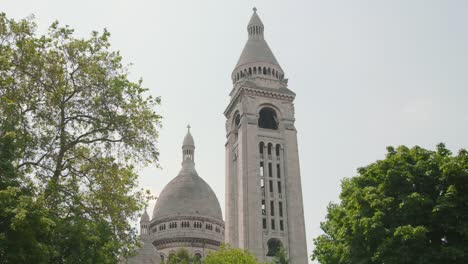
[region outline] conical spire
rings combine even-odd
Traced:
[[[264,38],[264,26],[260,18],[257,13],[257,9],[253,8],[253,13],[247,27],[248,35],[248,39],[232,74],[232,79],[234,83],[239,80],[251,76],[256,76],[275,80],[282,80],[284,75],[283,71]]]
[[[257,13],[256,14],[257,9],[254,7],[253,9],[254,13],[253,13],[251,18],[248,24],[247,29],[248,29],[249,39],[255,39],[255,38],[259,39],[263,39],[263,34],[264,26],[262,22]]]
[[[146,209],[145,210],[141,217],[140,222],[140,223],[142,222],[146,222],[150,220],[149,217],[149,216]]]
[[[190,125],[188,125],[187,128],[187,133],[184,139],[182,147],[183,153],[183,163],[187,162],[185,161],[191,161],[193,164],[194,160],[194,153],[195,147],[194,140],[190,132]]]

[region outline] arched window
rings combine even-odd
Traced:
[[[272,153],[272,145],[273,147],[272,143],[269,143],[268,146],[268,155],[271,155]]]
[[[263,67],[263,74],[266,75],[267,73],[266,67]]]
[[[280,146],[281,148],[280,144],[277,144],[276,147],[276,156],[279,157],[280,155]]]
[[[254,75],[257,74],[257,68],[255,66],[253,69],[253,73]]]
[[[268,251],[267,256],[276,256],[277,252],[283,247],[282,243],[279,239],[275,238],[272,238],[267,241]]]
[[[252,75],[252,70],[249,66],[249,75]]]
[[[262,72],[262,71],[261,67],[258,67],[258,74],[261,74]]]
[[[260,112],[260,116],[258,122],[258,126],[261,128],[271,129],[275,130],[278,129],[278,119],[275,111],[272,109],[268,107],[264,107]]]
[[[195,253],[194,255],[195,261],[195,263],[201,262],[200,261],[202,257],[203,256],[199,253]]]
[[[234,120],[236,130],[239,125],[240,123],[240,116],[237,112]]]
[[[259,153],[262,154],[263,154],[264,150],[264,142],[260,142],[259,145]]]

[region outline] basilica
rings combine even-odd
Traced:
[[[297,133],[295,126],[294,105],[295,93],[288,88],[288,82],[283,71],[264,38],[264,26],[255,9],[247,27],[248,39],[235,68],[231,76],[233,87],[229,95],[231,99],[224,112],[226,119],[226,129],[225,220],[223,218],[219,202],[214,192],[198,173],[195,168],[195,143],[189,128],[182,144],[182,164],[179,174],[165,186],[158,198],[151,217],[146,212],[141,216],[140,229],[142,247],[137,251],[137,255],[128,259],[125,263],[160,263],[165,261],[180,248],[188,249],[196,258],[203,259],[208,253],[218,250],[222,243],[246,250],[255,255],[260,262],[270,262],[280,248],[284,248],[292,264],[304,264],[308,263],[298,150]]]

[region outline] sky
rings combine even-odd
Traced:
[[[308,251],[313,251],[313,238],[321,234],[320,224],[325,218],[327,205],[332,201],[337,202],[341,188],[340,183],[343,178],[356,176],[356,169],[385,157],[386,146],[416,145],[435,150],[436,143],[443,142],[454,152],[468,147],[468,2],[464,0],[353,0],[318,0],[290,1],[268,0],[204,1],[83,0],[77,1],[55,0],[0,0],[0,12],[5,12],[9,17],[19,19],[34,14],[40,32],[44,32],[54,20],[73,27],[78,37],[88,37],[91,31],[106,28],[111,32],[112,49],[120,51],[126,63],[131,63],[131,77],[135,80],[141,77],[150,94],[161,97],[163,103],[157,110],[164,118],[158,142],[161,152],[159,169],[154,166],[140,169],[140,185],[157,195],[168,182],[178,174],[181,161],[181,145],[188,123],[195,139],[197,171],[211,186],[217,195],[224,213],[225,138],[225,119],[223,112],[229,101],[229,93],[232,88],[230,76],[247,39],[246,27],[255,5],[265,26],[265,37],[289,81],[289,88],[297,94],[295,102]],[[148,209],[151,215],[154,200]]]

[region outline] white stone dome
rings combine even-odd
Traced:
[[[193,166],[188,165],[184,166],[176,178],[169,182],[163,190],[157,200],[153,213],[153,220],[173,216],[192,216],[196,215],[216,219],[222,221],[222,214],[219,202],[215,194],[209,185],[200,177],[198,175]]]

